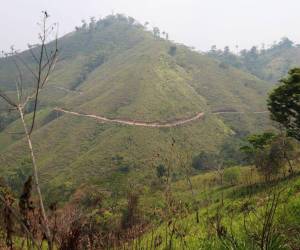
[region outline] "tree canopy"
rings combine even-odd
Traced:
[[[292,137],[300,141],[300,68],[295,68],[291,70],[290,69],[288,77],[283,79],[279,82],[283,83],[275,89],[270,95],[268,101],[268,108],[271,113],[271,119],[281,124],[287,131],[287,135]]]

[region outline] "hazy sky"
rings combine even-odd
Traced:
[[[41,10],[46,10],[50,13],[52,21],[59,22],[60,28],[59,34],[62,35],[73,30],[75,26],[80,24],[81,19],[87,19],[92,16],[101,17],[111,13],[122,13],[133,17],[143,23],[147,21],[153,26],[157,26],[169,33],[171,39],[195,47],[200,50],[207,50],[215,43],[220,49],[229,44],[233,49],[237,44],[242,48],[248,48],[252,45],[271,44],[285,35],[300,44],[300,19],[299,15],[300,5],[300,0],[0,0],[1,4],[0,11],[0,23],[1,27],[0,50],[6,50],[12,45],[20,49],[24,49],[27,43],[35,43],[38,30],[36,23],[40,20]]]

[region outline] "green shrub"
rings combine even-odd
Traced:
[[[167,171],[166,167],[164,165],[160,164],[160,165],[156,167],[156,174],[158,178],[161,178],[166,175]]]
[[[168,55],[175,56],[176,55],[177,47],[175,46],[171,46],[169,49],[168,53],[170,54]]]
[[[192,159],[192,167],[197,170],[205,170],[212,169],[218,164],[218,160],[219,156],[217,154],[205,152],[203,151]]]
[[[227,168],[226,170],[225,168],[224,175],[224,181],[229,184],[234,185],[235,185],[239,182],[240,176],[240,169],[238,168]]]

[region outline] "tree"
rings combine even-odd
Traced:
[[[95,29],[96,27],[96,18],[94,17],[90,17],[89,30],[91,31]]]
[[[287,135],[292,137],[300,141],[300,68],[295,68],[291,70],[290,69],[288,77],[283,79],[279,82],[283,83],[278,87],[269,95],[268,104],[268,108],[271,113],[271,119],[279,123],[286,129]]]
[[[82,26],[83,31],[84,30],[87,29],[87,24],[85,20],[81,20]]]
[[[149,23],[147,20],[144,24],[144,27],[147,31]]]
[[[216,53],[217,51],[217,46],[216,45],[212,45],[210,51],[210,53]]]
[[[223,159],[219,153],[210,153],[204,152],[202,151],[199,155],[195,156],[192,160],[192,167],[198,170],[212,170],[216,171],[216,173],[219,179],[219,182],[222,186],[223,182],[224,167],[224,163]]]
[[[292,41],[288,38],[287,37],[283,37],[279,43],[278,42],[278,47],[283,48],[289,48],[293,47],[293,43],[294,45],[293,41]]]
[[[192,162],[192,166],[194,169],[201,170],[210,170],[214,168],[216,166],[217,162],[217,157],[215,154],[211,153],[207,153],[203,151],[202,152],[193,158]]]
[[[130,17],[128,17],[128,21],[130,25],[134,25],[136,21],[135,20],[134,18]]]
[[[160,29],[158,27],[154,27],[153,29],[153,33],[155,38],[160,38]]]
[[[225,46],[224,49],[223,55],[224,53],[224,55],[228,55],[230,53],[230,49],[229,46]]]
[[[256,167],[260,173],[264,175],[266,181],[270,181],[272,176],[278,174],[279,170],[286,164],[286,160],[280,139],[280,137],[272,133],[264,133],[262,134],[256,134],[252,135],[247,138],[248,145],[241,148],[242,151],[246,153]]]
[[[242,150],[245,152],[254,152],[258,150],[261,150],[270,143],[275,136],[275,134],[271,132],[264,132],[266,133],[258,134],[254,134],[247,137],[247,141],[251,145],[242,147]]]
[[[23,126],[25,137],[27,141],[31,157],[33,177],[39,203],[39,208],[41,212],[42,219],[41,222],[44,228],[44,233],[48,242],[49,248],[52,249],[52,239],[49,227],[48,219],[46,213],[39,182],[37,162],[31,138],[35,123],[38,102],[40,93],[48,81],[50,76],[54,69],[57,61],[58,51],[57,39],[53,42],[47,45],[50,34],[54,29],[54,25],[48,26],[47,21],[49,17],[48,13],[44,10],[41,26],[41,33],[39,34],[40,44],[39,46],[33,48],[29,45],[29,51],[32,58],[36,65],[30,65],[23,59],[21,55],[12,48],[11,52],[6,56],[13,61],[16,68],[16,71],[18,75],[18,79],[16,83],[16,101],[2,91],[0,89],[0,96],[10,107],[14,111],[18,112]],[[25,97],[23,89],[24,85],[23,69],[27,69],[34,79],[33,90],[31,93],[26,96]],[[25,119],[27,115],[26,111],[31,102],[33,106],[32,114],[31,118]],[[30,123],[28,124],[28,119]]]

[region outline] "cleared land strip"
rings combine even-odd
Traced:
[[[116,123],[125,125],[136,126],[146,127],[161,128],[167,128],[179,126],[186,124],[199,119],[203,117],[205,113],[201,112],[190,118],[179,120],[172,122],[165,123],[155,122],[148,122],[134,121],[118,119],[111,119],[101,116],[91,114],[77,113],[79,112],[70,111],[60,108],[56,108],[53,110],[60,112],[61,112],[72,115],[85,117],[92,118],[98,120],[102,122],[112,123]]]
[[[190,118],[178,120],[176,121],[163,123],[161,122],[146,122],[129,120],[115,119],[110,119],[106,117],[92,114],[86,114],[68,110],[60,108],[55,108],[54,110],[58,112],[60,112],[72,115],[86,117],[95,119],[102,122],[110,123],[114,123],[132,126],[150,127],[155,128],[167,128],[179,126],[195,121],[203,117],[205,113],[201,112]],[[230,113],[239,114],[259,114],[268,113],[268,111],[249,112],[229,111],[219,111],[221,112],[216,111],[211,113],[216,114],[226,114]]]
[[[216,111],[211,113],[216,114],[232,114],[230,113],[235,114],[260,114],[269,113],[269,111],[262,111],[250,112],[234,111]]]

